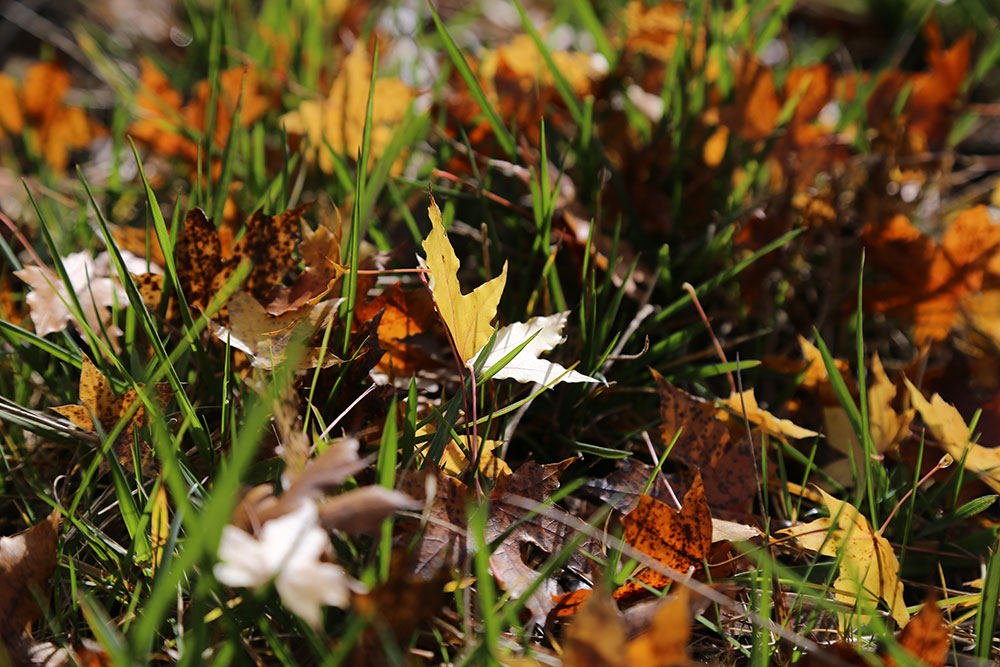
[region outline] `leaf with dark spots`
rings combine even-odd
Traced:
[[[685,494],[680,512],[648,496],[642,496],[636,508],[621,520],[625,528],[623,540],[631,546],[681,574],[688,572],[692,568],[699,569],[710,550],[712,538],[712,519],[700,475],[696,475],[690,490]],[[659,590],[670,584],[671,579],[652,569],[648,568],[640,571],[635,577],[636,581],[629,581],[615,592],[616,599],[628,599],[646,590],[637,581]]]
[[[72,421],[77,427],[89,431],[96,431],[95,416],[104,434],[110,433],[139,398],[135,388],[130,388],[122,397],[115,394],[108,379],[102,374],[88,357],[84,355],[79,390],[80,405],[57,406],[52,409]],[[121,465],[128,471],[134,471],[132,449],[136,429],[144,427],[148,422],[145,407],[140,405],[111,446]],[[154,464],[151,446],[144,441],[140,441],[140,460],[142,469],[147,472]],[[172,394],[168,383],[158,383],[154,388],[154,398],[162,405],[166,405]]]

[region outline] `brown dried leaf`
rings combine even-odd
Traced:
[[[398,489],[423,505],[427,502],[428,486],[433,496],[423,533],[413,555],[414,573],[423,578],[432,578],[440,568],[450,569],[458,565],[464,555],[466,547],[465,531],[466,519],[466,504],[471,492],[467,486],[455,478],[425,465],[424,471],[404,471]],[[403,536],[404,543],[409,543],[412,532]]]
[[[585,590],[573,592],[578,593],[582,592],[591,593],[564,632],[564,664],[568,667],[620,667],[635,663],[626,662],[626,641],[625,624],[614,600],[602,585],[593,591]]]
[[[12,536],[0,538],[0,642],[15,642],[29,636],[31,624],[42,618],[42,611],[36,601],[36,595],[46,596],[56,565],[58,541],[58,530],[61,514],[55,509],[47,518],[34,526]]]
[[[932,593],[926,601],[921,609],[910,621],[898,636],[897,640],[905,650],[929,667],[944,667],[949,652],[951,637],[949,628],[937,604],[937,597]],[[897,663],[889,657],[886,664],[892,667]]]

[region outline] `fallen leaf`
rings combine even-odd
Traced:
[[[360,150],[365,123],[372,68],[367,49],[359,43],[344,60],[325,100],[304,100],[296,110],[286,113],[281,119],[290,134],[302,136],[306,138],[305,157],[312,163],[318,162],[320,169],[327,174],[334,173],[335,162],[331,152],[355,161]],[[372,113],[370,138],[369,169],[387,149],[398,124],[403,119],[414,95],[403,82],[395,78],[378,78],[372,92]],[[401,156],[393,163],[392,172],[398,175],[405,162],[405,156]]]
[[[917,411],[912,408],[899,412],[894,409],[893,404],[897,393],[896,386],[889,378],[876,351],[872,358],[872,370],[873,382],[867,392],[869,407],[869,427],[876,452],[880,454],[896,448],[901,441],[909,435],[909,427]]]
[[[716,167],[721,163],[727,148],[729,136],[729,129],[725,124],[715,129],[706,141],[703,147],[702,158],[706,165],[710,167]]]
[[[61,414],[83,430],[96,431],[98,423],[104,435],[109,434],[125,416],[139,397],[135,388],[130,388],[122,397],[115,394],[108,379],[103,375],[88,357],[84,354],[78,393],[81,404],[52,407],[52,410]],[[140,405],[119,434],[112,446],[112,451],[125,470],[131,471],[135,470],[132,451],[136,431],[148,424],[146,408]],[[151,446],[143,440],[139,440],[139,459],[142,470],[146,471],[154,465]],[[158,383],[151,397],[165,405],[172,393],[168,383]]]
[[[742,418],[745,409],[745,416],[750,423],[759,427],[768,434],[783,440],[787,437],[798,439],[819,436],[817,432],[798,426],[789,420],[776,418],[772,413],[759,407],[754,394],[753,387],[741,393],[733,393],[729,398],[721,402],[731,409],[738,418]]]
[[[925,602],[921,609],[910,621],[896,639],[908,653],[929,667],[944,667],[948,656],[951,640],[949,628],[937,604],[937,597],[932,594]],[[892,667],[897,663],[889,657],[885,663]]]
[[[382,520],[401,510],[420,510],[421,504],[404,493],[373,484],[354,489],[329,497],[319,504],[319,522],[326,530],[336,530],[351,534],[378,534]]]
[[[253,366],[267,370],[273,370],[286,360],[289,346],[298,344],[305,347],[299,354],[298,368],[330,367],[344,362],[328,349],[310,346],[309,343],[318,330],[331,324],[331,319],[342,299],[328,300],[279,317],[271,317],[258,301],[244,291],[236,291],[228,302],[227,307],[229,326],[209,322],[213,335],[221,341],[249,355]]]
[[[18,642],[29,636],[32,624],[44,616],[36,600],[36,595],[45,598],[57,563],[58,531],[61,515],[58,510],[54,510],[48,517],[34,526],[11,536],[0,538],[0,642]]]
[[[500,275],[479,286],[469,294],[462,294],[457,275],[460,268],[460,262],[445,233],[440,210],[432,197],[428,211],[432,229],[423,243],[426,259],[417,258],[423,266],[429,270],[428,282],[437,308],[451,336],[459,356],[463,363],[470,361],[489,340],[494,330],[491,324],[496,315],[496,309],[506,284],[507,266],[506,261]]]
[[[956,408],[942,399],[936,392],[928,403],[919,389],[904,377],[913,405],[942,448],[956,461],[961,461],[966,469],[980,475],[983,481],[995,490],[1000,491],[1000,448],[983,446],[972,442],[972,432]]]
[[[564,645],[563,664],[569,667],[617,667],[635,663],[626,662],[626,636],[624,622],[615,602],[602,585],[593,590],[582,589],[573,593],[588,593],[587,598],[564,631]]]
[[[576,533],[573,529],[554,519],[541,515],[522,521],[495,550],[490,557],[490,566],[497,581],[512,598],[520,598],[540,575],[524,561],[523,555],[530,544],[550,554],[556,553]],[[570,458],[555,464],[539,465],[531,461],[525,462],[512,475],[500,477],[489,495],[491,507],[486,529],[486,539],[491,543],[524,518],[525,510],[504,500],[508,495],[517,496],[540,502],[549,498],[559,487],[559,476],[575,459]],[[545,580],[530,596],[525,606],[531,613],[531,623],[541,626],[554,606],[552,598],[562,592],[557,582],[550,578]],[[575,553],[570,559],[570,566],[583,567],[585,559]]]
[[[691,664],[689,649],[691,630],[690,592],[686,586],[672,586],[670,595],[660,602],[648,630],[630,641],[627,645],[624,664],[633,667],[682,667]]]
[[[744,510],[753,497],[756,486],[756,476],[750,472],[757,466],[746,438],[733,438],[726,423],[719,419],[714,404],[697,398],[679,389],[653,370],[660,402],[660,439],[666,447],[677,438],[669,457],[679,460],[694,470],[700,471],[709,505],[721,509]]]
[[[641,496],[637,507],[622,519],[624,529],[623,540],[634,548],[682,575],[700,569],[711,548],[713,527],[709,508],[700,474],[696,475],[694,482],[684,497],[680,512],[663,503],[648,496]],[[627,599],[646,590],[642,584],[657,589],[666,588],[673,580],[654,570],[646,567],[615,592],[616,599]]]
[[[426,465],[422,471],[404,471],[398,486],[399,490],[418,501],[425,507],[429,504],[429,510],[425,510],[427,520],[413,554],[414,572],[424,578],[433,578],[440,568],[450,569],[457,566],[465,555],[466,545],[465,535],[466,517],[466,505],[471,496],[469,488],[454,477]],[[403,533],[402,544],[409,544],[413,537],[414,529]]]
[[[303,223],[302,239],[298,246],[305,268],[292,285],[287,287],[280,285],[272,289],[267,304],[267,312],[271,315],[278,316],[310,306],[316,305],[321,299],[332,291],[337,282],[347,269],[340,261],[341,254],[339,228],[336,233],[321,223],[314,231]]]
[[[493,379],[512,379],[519,382],[544,384],[566,382],[575,383],[599,381],[574,370],[569,370],[559,364],[539,359],[539,354],[549,351],[567,339],[561,333],[570,312],[566,311],[545,317],[534,317],[525,322],[518,322],[505,326],[498,331],[493,346],[482,365],[484,371],[488,370],[523,343],[528,342],[509,362],[493,375]],[[479,363],[480,349],[470,362],[474,365]]]
[[[909,622],[909,614],[903,599],[903,585],[899,577],[899,564],[891,547],[886,539],[873,531],[868,521],[853,505],[837,499],[820,489],[823,501],[831,515],[802,525],[793,526],[777,532],[795,537],[801,546],[808,550],[835,557],[840,556],[839,575],[834,584],[836,599],[859,612],[858,622],[864,626],[880,598],[888,605],[891,615],[902,628]],[[852,614],[839,614],[841,628],[845,628]]]
[[[370,320],[382,311],[382,316],[378,329],[379,345],[387,352],[377,366],[392,377],[407,377],[433,364],[428,345],[418,337],[429,337],[437,320],[431,295],[423,288],[416,290],[404,290],[400,283],[395,283],[384,290],[381,294],[366,302],[356,304],[355,316],[359,321]],[[442,345],[447,349],[447,342]]]

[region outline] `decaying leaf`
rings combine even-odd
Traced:
[[[623,540],[631,546],[681,574],[700,569],[709,552],[712,541],[713,523],[700,475],[696,475],[691,488],[685,495],[679,512],[665,504],[648,496],[641,496],[637,507],[621,520],[625,528]],[[615,592],[616,599],[626,599],[645,590],[642,584],[659,589],[665,588],[673,581],[652,568],[642,570]]]
[[[938,606],[936,596],[931,594],[921,609],[909,622],[896,639],[906,651],[929,667],[945,667],[951,641],[951,632]],[[892,667],[896,664],[894,660],[890,659],[886,663]]]
[[[423,505],[428,505],[426,525],[418,528],[423,531],[413,555],[413,565],[415,573],[424,578],[433,578],[441,567],[449,569],[458,565],[465,554],[466,544],[465,534],[466,516],[466,505],[471,496],[469,488],[454,477],[426,465],[423,471],[405,471],[397,488]],[[413,530],[403,535],[406,545],[411,541]]]
[[[404,290],[400,283],[395,283],[374,298],[364,303],[357,303],[355,312],[357,320],[366,321],[383,312],[378,329],[379,345],[387,352],[377,367],[394,377],[407,377],[431,365],[433,361],[429,351],[432,346],[422,339],[430,338],[437,319],[432,298],[425,289],[413,290]],[[441,346],[447,350],[447,343],[442,341]]]
[[[288,133],[305,137],[308,142],[305,149],[306,158],[311,162],[318,162],[320,169],[327,174],[334,172],[334,159],[330,151],[353,160],[360,150],[365,121],[372,69],[367,50],[359,43],[343,62],[326,100],[304,100],[297,109],[284,115],[282,119]],[[403,82],[395,78],[381,78],[376,80],[372,94],[372,120],[370,141],[369,168],[387,149],[397,125],[404,117],[414,95]],[[403,157],[394,162],[393,170],[396,174],[403,168]]]
[[[437,308],[450,333],[457,351],[463,363],[472,359],[494,333],[492,322],[496,315],[496,309],[506,284],[507,266],[506,261],[500,275],[481,285],[468,294],[463,294],[457,278],[460,262],[445,232],[440,210],[432,197],[428,211],[432,229],[423,245],[427,260],[417,257],[421,264],[430,271],[428,281]]]
[[[498,331],[493,346],[483,364],[483,369],[488,370],[523,343],[528,342],[513,358],[494,375],[493,379],[512,379],[519,382],[544,384],[566,382],[575,383],[599,381],[574,370],[569,370],[559,364],[540,359],[539,354],[549,351],[566,340],[561,333],[569,315],[567,311],[549,316],[532,318],[525,322],[518,322],[505,326]],[[478,362],[481,349],[472,359],[473,365]]]
[[[522,597],[527,589],[540,575],[524,561],[523,550],[530,544],[550,554],[557,552],[576,532],[563,523],[545,516],[537,516],[521,523],[496,549],[490,558],[490,566],[499,584],[514,598]],[[490,495],[491,509],[486,531],[486,539],[492,543],[525,516],[525,510],[504,500],[509,496],[517,496],[540,502],[550,497],[559,487],[559,476],[575,460],[571,458],[558,463],[542,465],[529,461],[523,464],[511,475],[499,478]],[[532,623],[542,625],[554,605],[552,598],[562,592],[555,580],[547,579],[530,596],[525,606],[531,613]],[[570,564],[580,567],[584,562],[575,556],[570,558]]]
[[[972,432],[956,408],[943,400],[940,395],[935,393],[928,402],[918,388],[905,378],[913,405],[942,448],[956,460],[961,462],[966,469],[980,475],[983,481],[995,490],[1000,491],[1000,448],[983,446],[972,442]]]
[[[219,232],[201,209],[195,208],[188,212],[175,247],[175,257],[179,282],[189,304],[204,311],[216,293],[226,285],[241,261],[249,260],[253,267],[241,288],[260,303],[269,303],[274,290],[280,287],[283,279],[296,262],[293,252],[298,244],[300,236],[299,220],[314,203],[310,202],[274,216],[257,211],[247,221],[244,236],[233,245],[230,254],[224,255]],[[155,284],[145,284],[147,288],[143,295],[151,306],[158,307],[160,298]]]
[[[130,388],[122,397],[115,394],[108,379],[102,374],[88,357],[84,354],[79,389],[80,404],[59,406],[51,408],[71,421],[78,427],[88,431],[96,431],[97,423],[105,435],[109,434],[128,413],[135,402],[140,400],[135,388]],[[136,430],[146,426],[148,421],[145,407],[140,404],[112,445],[112,449],[120,464],[128,471],[134,470],[132,450]],[[152,450],[149,444],[140,439],[140,465],[144,471],[153,464]],[[171,391],[167,383],[158,383],[152,396],[163,405],[170,399]]]
[[[873,531],[868,521],[853,505],[837,499],[820,489],[823,501],[831,515],[806,524],[783,529],[779,532],[795,537],[804,548],[829,556],[840,556],[839,575],[834,584],[836,599],[851,608],[857,608],[859,624],[864,625],[880,599],[888,605],[891,615],[902,628],[909,622],[909,614],[903,599],[903,585],[899,577],[899,564],[891,547],[886,539]],[[841,627],[845,627],[853,614],[839,614]]]

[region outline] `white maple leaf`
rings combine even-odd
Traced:
[[[531,341],[500,370],[493,377],[497,379],[512,379],[520,382],[545,384],[563,382],[579,383],[584,382],[599,382],[594,378],[573,370],[569,370],[559,364],[538,358],[540,354],[549,351],[566,340],[562,333],[570,311],[566,311],[548,316],[532,318],[525,322],[516,322],[502,328],[497,332],[495,343],[482,367],[486,371],[526,341]],[[484,348],[479,350],[470,363],[476,364]]]
[[[314,501],[302,501],[294,511],[265,522],[261,528],[259,537],[255,537],[230,524],[224,527],[218,553],[219,561],[214,568],[215,577],[226,586],[258,588],[265,585],[273,579],[278,593],[285,606],[316,629],[322,621],[321,606],[327,605],[345,608],[349,605],[351,591],[362,592],[364,587],[348,575],[342,567],[319,559],[331,549],[329,536],[318,524],[318,510]]]

